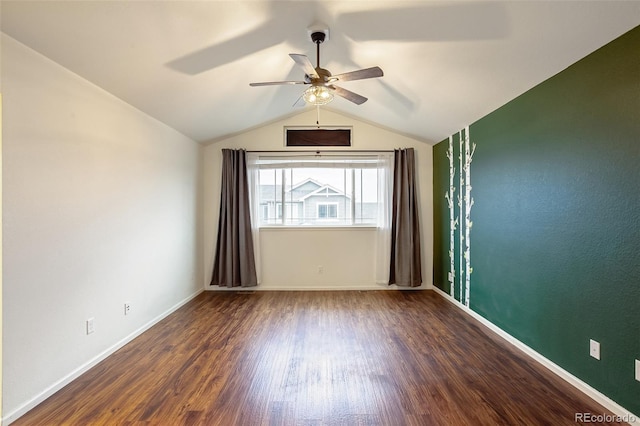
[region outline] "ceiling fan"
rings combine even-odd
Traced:
[[[250,83],[250,86],[287,85],[294,85],[298,84],[307,85],[311,85],[305,91],[301,97],[308,103],[314,105],[323,105],[333,101],[334,94],[342,97],[358,105],[362,104],[368,100],[367,98],[348,90],[334,85],[334,83],[355,80],[382,77],[384,72],[378,66],[340,74],[333,75],[326,69],[320,67],[320,45],[324,42],[327,37],[328,30],[324,29],[311,32],[311,40],[316,44],[317,62],[315,69],[306,55],[298,54],[291,54],[289,55],[304,72],[305,76],[303,81],[284,81],[268,82]]]

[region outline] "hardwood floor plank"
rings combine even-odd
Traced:
[[[15,425],[389,425],[575,425],[575,412],[602,413],[606,410],[466,316],[433,291],[346,291],[342,292],[206,292],[175,312],[16,421]]]

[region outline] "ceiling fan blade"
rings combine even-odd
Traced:
[[[350,72],[334,75],[330,77],[330,81],[347,81],[364,79],[381,77],[384,75],[382,69],[376,66],[377,67],[373,67]]]
[[[331,85],[332,86],[327,86],[332,89],[336,95],[340,96],[358,105],[362,104],[369,99],[365,97],[340,87],[335,86]]]
[[[266,82],[250,83],[249,85],[253,87],[261,86],[280,85],[290,85],[307,84],[309,84],[303,81],[277,81],[275,82]]]
[[[306,55],[298,54],[289,54],[290,57],[304,70],[305,74],[312,78],[318,78],[316,71],[308,57]]]

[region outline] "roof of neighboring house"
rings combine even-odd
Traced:
[[[329,195],[350,197],[337,189],[329,185],[321,183],[313,179],[309,178],[294,185],[284,191],[289,195],[288,197],[291,202],[300,202],[312,196],[322,196]],[[260,200],[265,201],[270,201],[279,200],[282,189],[282,185],[260,184]]]
[[[324,186],[323,184],[313,179],[308,178],[292,186],[288,192],[292,195],[290,195],[292,201],[301,201],[306,195],[315,191]]]
[[[343,196],[347,198],[351,198],[350,196],[344,193],[329,185],[325,185],[307,194],[300,198],[301,202],[302,201],[314,196],[329,196],[327,195],[336,196]]]

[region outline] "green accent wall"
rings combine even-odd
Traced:
[[[472,211],[470,308],[567,371],[579,378],[635,414],[640,414],[640,383],[634,379],[634,359],[640,359],[640,26],[632,30],[469,126],[470,138],[477,146],[471,167],[472,195],[475,202]],[[434,146],[434,285],[449,293],[449,211],[444,195],[449,185],[448,139]],[[589,338],[601,343],[601,361],[589,357]]]

